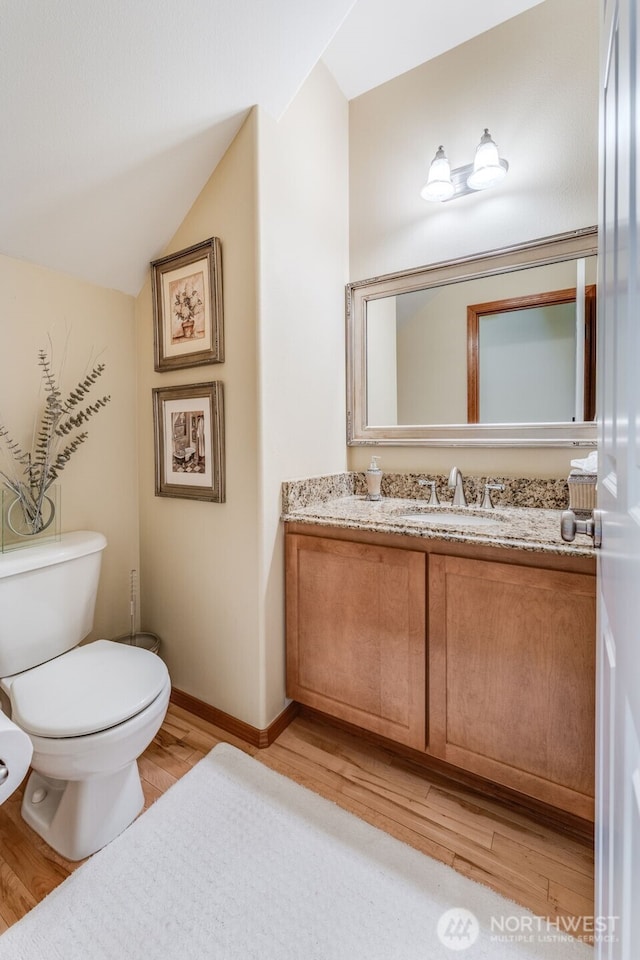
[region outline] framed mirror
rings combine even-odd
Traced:
[[[349,444],[496,446],[595,446],[595,317],[597,233],[593,227],[483,254],[348,284],[347,289],[347,440]]]

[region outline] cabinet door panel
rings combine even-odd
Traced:
[[[429,752],[459,766],[586,817],[593,817],[595,679],[594,672],[595,608],[594,577],[451,557],[430,557],[430,729]]]
[[[425,555],[414,551],[314,537],[287,534],[287,694],[294,699],[402,743],[425,749]]]

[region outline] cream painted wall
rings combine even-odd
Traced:
[[[348,103],[323,64],[316,67],[279,123],[260,112],[259,162],[260,258],[259,383],[261,479],[260,501],[261,565],[260,601],[263,607],[261,658],[265,679],[262,727],[268,723],[284,706],[284,564],[282,526],[279,521],[281,482],[286,479],[346,470],[344,411],[344,293],[348,264]]]
[[[415,310],[398,325],[397,357],[398,407],[400,423],[409,424],[429,423],[438,424],[465,423],[467,418],[466,333],[466,303],[460,313],[458,298],[464,295],[460,288],[466,288],[466,284],[455,284],[409,295],[417,305],[419,296],[423,296],[423,307]]]
[[[280,487],[285,478],[345,470],[344,419],[344,294],[348,257],[348,114],[346,102],[324,66],[315,69],[279,123],[254,109],[165,252],[178,250],[215,234],[222,242],[225,363],[162,374],[154,373],[151,288],[148,280],[136,303],[139,359],[141,561],[144,628],[159,633],[174,686],[263,730],[284,708],[284,598]],[[225,391],[227,502],[218,504],[154,497],[152,386],[205,381],[222,379]]]
[[[264,667],[260,663],[258,575],[259,565],[258,458],[258,404],[256,334],[257,271],[257,118],[254,110],[248,118],[164,253],[176,251],[212,236],[220,237],[222,249],[225,340],[225,362],[164,373],[154,373],[151,288],[149,279],[135,302],[138,332],[139,484],[141,552],[142,619],[144,629],[158,632],[174,686],[250,724],[260,727]],[[226,431],[226,504],[154,496],[152,387],[220,380],[224,383]]]
[[[367,305],[366,357],[367,371],[367,422],[371,424],[393,424],[397,422],[399,393],[397,347],[399,326],[396,314],[396,297],[384,297],[370,300]]]
[[[549,0],[350,102],[350,279],[358,280],[591,225],[597,222],[598,99],[598,0]],[[443,472],[454,462],[471,474],[500,473],[506,475],[565,476],[572,456],[571,450],[489,450],[391,447],[382,449],[384,470]],[[511,167],[508,178],[494,191],[441,205],[424,202],[418,194],[437,146],[442,142],[454,167],[471,161],[483,127],[487,125]],[[348,450],[351,469],[366,469],[371,450],[359,447]]]
[[[129,631],[130,570],[139,568],[137,491],[135,323],[133,298],[23,261],[0,256],[0,286],[5,306],[2,323],[3,349],[0,353],[0,422],[5,424],[16,441],[30,448],[34,419],[41,401],[38,350],[47,347],[49,334],[53,342],[54,370],[58,371],[67,346],[65,364],[59,381],[66,394],[97,362],[103,362],[107,367],[88,398],[111,394],[111,403],[88,423],[88,439],[73,455],[60,475],[62,530],[92,529],[104,533],[108,541],[103,560],[92,640],[98,637],[114,637]]]

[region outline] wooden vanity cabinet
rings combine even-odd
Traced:
[[[297,701],[408,746],[425,749],[425,635],[425,555],[421,552],[312,536],[287,535],[286,539],[287,627],[287,695]]]
[[[595,689],[595,560],[336,528],[306,528],[289,524],[286,539],[287,689],[290,698],[484,779],[587,820],[593,820]]]
[[[429,719],[428,753],[454,765],[587,819],[593,819],[595,735],[595,583],[592,575],[433,554],[429,556]]]

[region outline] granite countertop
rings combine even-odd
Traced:
[[[285,501],[282,517],[284,521],[397,534],[434,539],[571,556],[595,556],[591,538],[578,534],[574,542],[565,544],[560,535],[560,509],[498,505],[490,510],[472,506],[455,508],[445,502],[439,507],[430,507],[424,499],[385,497],[378,501],[370,501],[364,495],[352,494],[344,496],[335,496],[303,504],[289,504]],[[417,513],[418,519],[407,518],[402,514]],[[420,516],[433,518],[433,523],[420,520]],[[437,525],[438,517],[443,518],[441,526]],[[459,524],[454,518],[461,514]]]

